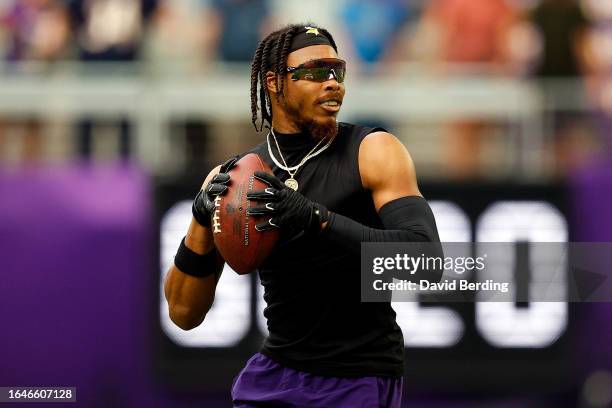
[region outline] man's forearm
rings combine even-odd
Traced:
[[[216,286],[224,264],[222,259],[218,256],[218,260],[214,266],[214,273],[204,277],[196,277],[184,273],[173,264],[167,276],[164,288],[165,295],[168,302],[170,317],[175,324],[186,330],[196,327],[201,323],[213,303]],[[185,238],[185,245],[194,252],[201,255],[207,254],[215,249],[211,230],[193,221]]]
[[[192,222],[186,235],[185,239],[185,243],[187,247],[193,251],[198,254],[203,255],[211,251],[214,247],[214,241],[212,231],[210,228],[201,226],[196,222]]]

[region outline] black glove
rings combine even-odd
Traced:
[[[255,216],[271,216],[266,221],[256,224],[256,229],[261,232],[274,228],[280,228],[293,235],[302,231],[315,234],[321,232],[321,223],[329,219],[329,211],[322,205],[313,202],[301,194],[284,185],[278,178],[270,174],[258,171],[253,176],[270,186],[262,190],[254,191],[247,194],[248,199],[264,203],[247,209],[248,214]]]
[[[211,215],[215,209],[215,205],[214,201],[216,197],[224,194],[228,187],[228,184],[230,180],[229,170],[233,168],[238,160],[239,155],[229,159],[223,164],[221,166],[218,174],[213,177],[206,186],[199,191],[194,200],[192,206],[192,212],[193,216],[200,225],[207,227],[211,227]]]

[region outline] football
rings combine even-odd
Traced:
[[[255,229],[256,221],[261,222],[261,218],[255,219],[247,213],[247,208],[258,204],[247,199],[248,192],[267,188],[266,184],[253,177],[254,171],[262,171],[272,174],[270,167],[256,154],[250,153],[240,159],[233,168],[229,171],[230,179],[226,193],[216,198],[215,203],[216,207],[212,219],[212,227],[215,246],[224,259],[234,271],[240,274],[246,274],[257,268],[271,252],[279,237],[278,229],[260,232]]]

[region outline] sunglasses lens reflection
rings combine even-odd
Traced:
[[[306,80],[323,82],[335,78],[337,82],[342,83],[345,77],[346,65],[345,61],[338,59],[330,58],[328,59],[321,59],[308,61],[292,70],[293,74],[292,79],[297,80],[303,79]]]

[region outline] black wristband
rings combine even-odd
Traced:
[[[204,277],[212,275],[217,272],[217,252],[215,248],[206,254],[201,255],[194,252],[185,245],[185,238],[183,238],[180,245],[174,260],[175,266],[183,273],[196,277]]]

